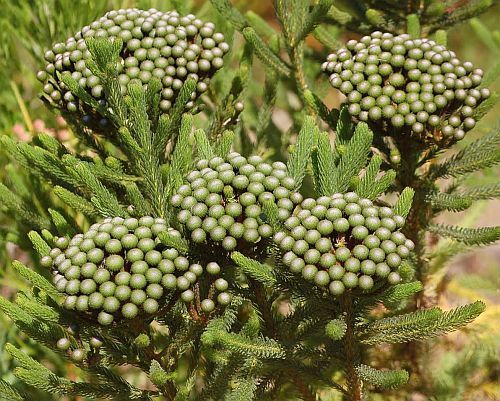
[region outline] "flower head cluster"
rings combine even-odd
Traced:
[[[43,90],[50,99],[62,109],[81,113],[89,123],[92,110],[75,96],[59,78],[58,74],[68,73],[93,97],[106,105],[104,90],[99,78],[89,67],[90,52],[87,46],[86,39],[94,38],[120,39],[123,43],[117,66],[119,83],[123,94],[127,92],[126,86],[130,82],[135,81],[146,85],[154,77],[160,80],[162,84],[160,108],[162,112],[168,112],[185,80],[190,77],[197,81],[197,86],[187,107],[193,107],[196,97],[206,91],[211,77],[223,64],[223,57],[230,47],[224,40],[223,34],[216,32],[214,23],[204,22],[192,15],[181,16],[175,11],[161,12],[154,9],[142,10],[133,8],[111,11],[63,42],[57,43],[45,53],[46,68],[38,73],[38,78],[44,85]]]
[[[275,233],[274,240],[284,254],[282,260],[292,273],[301,274],[305,279],[328,289],[332,295],[340,295],[347,289],[359,288],[366,291],[381,283],[397,284],[401,279],[398,271],[403,259],[407,257],[415,245],[399,231],[405,222],[404,218],[394,214],[391,208],[375,206],[369,199],[361,198],[354,192],[324,196],[317,199],[306,198],[284,224],[285,230]]]
[[[220,157],[198,161],[196,168],[187,175],[187,183],[179,187],[176,194],[171,198],[172,205],[180,209],[177,216],[179,222],[184,226],[193,242],[201,244],[221,244],[226,251],[233,251],[272,237],[273,231],[264,214],[264,202],[273,201],[278,207],[278,218],[283,221],[287,219],[296,205],[302,201],[302,196],[294,191],[297,183],[288,174],[286,165],[280,162],[266,163],[260,156],[250,156],[248,159],[233,151],[224,159]]]
[[[42,260],[42,265],[53,268],[55,287],[66,296],[64,305],[66,309],[79,311],[97,317],[99,324],[106,325],[123,318],[132,319],[139,315],[142,311],[149,315],[157,313],[167,292],[181,291],[181,297],[186,303],[194,300],[194,294],[191,288],[205,271],[212,276],[219,276],[220,266],[213,261],[205,266],[191,261],[175,249],[164,246],[157,237],[160,233],[168,231],[172,235],[180,237],[180,233],[167,227],[163,219],[145,216],[138,219],[117,217],[105,219],[102,223],[96,223],[84,234],[77,234],[70,240],[65,237],[60,237],[55,240],[55,246]],[[228,287],[227,281],[217,277],[213,287],[219,292],[217,300],[222,304],[228,304],[230,300],[229,294],[224,292]],[[203,309],[208,312],[216,306],[210,298],[202,302]]]
[[[347,97],[349,113],[362,121],[391,127],[396,132],[407,132],[423,139],[427,136],[434,140],[443,138],[462,139],[467,131],[475,126],[474,112],[477,106],[491,95],[487,88],[479,89],[484,71],[474,68],[471,62],[460,62],[455,53],[429,39],[412,39],[406,34],[395,36],[377,31],[360,39],[347,42],[346,47],[328,56],[321,69],[330,75],[330,83]]]

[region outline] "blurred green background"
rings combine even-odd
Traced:
[[[28,141],[39,131],[51,133],[64,142],[71,143],[72,137],[62,121],[55,116],[38,98],[37,93],[42,88],[34,76],[42,63],[44,49],[74,33],[78,29],[112,9],[134,7],[166,10],[186,5],[190,1],[132,0],[59,0],[0,0],[0,134]],[[440,303],[446,308],[480,299],[487,303],[487,311],[465,332],[450,334],[440,341],[440,346],[429,362],[430,368],[438,359],[441,366],[455,366],[452,358],[462,358],[470,367],[476,369],[463,399],[478,400],[500,400],[500,387],[498,383],[498,362],[500,331],[500,246],[493,246],[456,258],[449,269],[443,271],[446,277]],[[456,52],[460,59],[472,61],[475,65],[487,71],[500,59],[500,2],[479,18],[452,28],[449,33],[448,47]],[[19,248],[8,241],[12,221],[4,213],[0,204],[0,236],[4,239],[0,246],[0,295],[9,297],[26,285],[10,272],[9,260],[15,258],[27,261],[29,257]],[[30,342],[0,315],[0,377],[13,381],[11,360],[1,351],[5,342],[23,343],[34,354],[41,353],[50,361],[50,352]],[[472,216],[467,217],[471,226],[500,225],[500,201],[483,201],[478,203]],[[233,0],[242,11],[252,10],[271,22],[275,16],[271,0]],[[480,364],[471,356],[459,354],[462,346],[472,340],[492,345],[492,355],[487,354],[488,363]],[[487,115],[464,143],[497,125],[500,108],[499,104]],[[1,182],[9,182],[9,171],[17,166],[8,166],[9,161],[4,151],[0,149]],[[195,10],[204,15],[212,13],[210,3],[205,0],[192,1]],[[462,214],[456,213],[444,216],[443,221],[464,223]],[[492,170],[476,180],[498,181],[498,170]],[[280,115],[286,120],[286,110],[277,110],[275,124],[280,125]],[[344,31],[339,39],[351,38],[354,34]],[[500,91],[500,83],[497,79],[492,89]],[[263,68],[256,68],[254,74],[263,74]],[[263,76],[257,76],[254,82],[263,82]],[[312,40],[308,43],[314,47],[320,45]],[[494,35],[481,35],[484,30],[488,31]],[[446,380],[446,370],[441,380]],[[412,400],[419,401],[418,394]],[[64,367],[54,366],[58,370]]]

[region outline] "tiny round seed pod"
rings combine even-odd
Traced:
[[[86,353],[84,349],[81,349],[77,348],[79,349],[74,349],[71,353],[71,359],[75,362],[83,362],[86,357]]]
[[[69,349],[71,344],[70,340],[69,339],[64,337],[64,338],[59,339],[56,344],[57,348],[62,351],[65,351]]]

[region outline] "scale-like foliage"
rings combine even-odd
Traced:
[[[445,210],[452,211],[456,212],[465,210],[469,208],[472,204],[472,199],[466,196],[444,193],[434,193],[428,195],[428,202],[431,204],[435,211],[440,211]]]
[[[441,236],[447,237],[459,242],[461,242],[467,245],[487,245],[495,242],[500,239],[500,227],[486,227],[474,229],[438,224],[432,224],[427,227],[428,231],[432,232]]]
[[[345,192],[349,187],[354,176],[357,176],[362,167],[364,166],[372,143],[373,133],[365,123],[361,123],[357,125],[352,137],[346,145],[341,154],[340,159],[336,168],[332,173],[332,176],[334,192]]]
[[[207,136],[205,132],[203,130],[199,129],[194,132],[194,138],[195,136],[197,150],[200,157],[208,160],[212,158],[214,156],[214,152],[211,146]]]
[[[187,252],[189,250],[187,241],[186,241],[182,238],[176,235],[174,235],[168,232],[163,232],[158,235],[158,237],[164,245],[169,246],[167,247],[172,247],[183,253]]]
[[[500,197],[500,184],[491,184],[482,186],[472,187],[460,192],[461,196],[463,196],[469,199],[473,200],[492,199]]]
[[[253,47],[255,54],[263,64],[267,67],[271,69],[280,75],[287,76],[290,72],[290,68],[281,60],[279,56],[272,52],[262,39],[255,31],[252,27],[245,27],[242,32],[244,37],[247,41]]]
[[[496,129],[473,142],[458,153],[442,163],[435,166],[432,170],[431,177],[435,178],[452,176],[455,177],[474,172],[487,167],[490,167],[500,162],[500,129]]]
[[[398,388],[407,383],[409,376],[408,372],[404,370],[387,370],[385,371],[376,369],[366,365],[360,365],[356,367],[356,370],[361,379],[366,382],[371,384],[376,387],[382,389],[394,389]]]
[[[415,192],[412,188],[406,187],[401,193],[394,207],[394,213],[401,216],[406,217],[409,213],[411,209],[412,204]]]
[[[319,195],[329,195],[333,193],[333,182],[331,172],[335,167],[334,160],[335,155],[332,150],[328,133],[322,131],[318,136],[317,148],[313,154],[314,158],[317,162],[312,165],[316,166],[315,171],[315,182],[316,190]]]
[[[235,263],[241,268],[243,272],[259,282],[266,286],[273,287],[276,283],[276,279],[270,267],[259,262],[246,257],[238,252],[233,252],[231,256]]]
[[[13,264],[14,269],[16,270],[18,274],[27,280],[29,280],[31,284],[43,291],[48,295],[57,301],[61,296],[51,283],[39,274],[18,261],[14,261]]]
[[[470,322],[485,310],[485,303],[478,301],[472,304],[467,305],[445,312],[442,311],[438,308],[426,309],[411,313],[399,316],[381,319],[368,324],[362,329],[363,334],[361,342],[365,344],[392,343],[401,343],[415,340],[422,341],[462,327]]]
[[[302,184],[302,182],[306,174],[306,168],[308,164],[310,155],[317,136],[317,128],[313,119],[308,117],[307,117],[298,135],[296,144],[287,164],[289,174],[295,179],[298,189]]]
[[[371,350],[379,344],[423,341],[462,327],[477,317],[485,309],[481,301],[446,312],[421,305],[434,305],[446,275],[445,262],[458,253],[496,242],[500,237],[499,227],[472,228],[474,201],[499,197],[500,187],[495,183],[466,188],[470,176],[500,162],[498,129],[471,142],[451,157],[445,152],[453,143],[440,132],[441,127],[428,131],[421,141],[413,135],[396,135],[391,118],[369,126],[350,114],[346,105],[329,109],[334,98],[319,71],[327,51],[341,49],[346,27],[358,33],[377,31],[409,34],[411,38],[432,37],[438,44],[447,47],[446,27],[489,8],[491,0],[413,2],[275,0],[276,22],[262,17],[252,10],[243,14],[237,1],[210,0],[199,14],[216,16],[215,23],[226,39],[213,35],[211,24],[200,30],[196,17],[183,17],[191,12],[193,1],[169,0],[178,12],[150,28],[148,19],[136,21],[133,35],[142,39],[122,50],[127,34],[115,34],[131,21],[119,22],[123,13],[111,27],[91,25],[94,36],[113,36],[117,40],[87,39],[86,70],[60,74],[58,84],[70,90],[85,111],[85,121],[78,121],[69,110],[61,110],[76,138],[63,144],[56,137],[39,132],[31,142],[17,142],[6,135],[0,140],[10,160],[8,185],[0,184],[1,212],[11,219],[0,230],[1,242],[11,241],[26,249],[32,245],[35,262],[13,262],[12,270],[33,289],[20,291],[11,300],[0,298],[0,311],[31,339],[54,351],[37,361],[9,344],[5,349],[16,359],[15,378],[59,398],[187,401],[313,400],[330,397],[330,389],[356,400],[368,398],[374,386],[383,398],[386,391],[407,386],[413,392],[415,383],[431,383],[422,366],[413,366],[402,347],[384,348],[373,364]],[[95,246],[93,224],[105,216],[132,227],[146,214],[163,219],[161,224],[189,226],[192,235],[167,229],[158,235],[160,245],[150,242],[147,230],[129,231],[144,237],[129,249],[122,227],[109,233],[113,246],[125,248],[126,272],[133,283],[129,305],[139,304],[138,317],[108,327],[96,323],[89,295],[79,295],[75,308],[60,293],[77,270],[88,276],[94,267],[78,255],[66,278],[54,248],[90,226],[84,247]],[[394,248],[407,259],[387,275],[389,285],[369,284],[373,278],[386,273],[382,264],[369,265],[376,250],[363,257],[364,230],[341,232],[343,220],[336,221],[330,255],[336,254],[333,269],[328,258],[318,262],[315,251],[329,242],[313,238],[323,232],[294,229],[294,215],[311,215],[307,223],[324,219],[322,208],[334,193],[354,192],[373,201],[383,227],[366,241],[386,236],[385,228],[405,223],[401,230],[414,244],[397,235],[379,242],[395,263],[399,257]],[[243,47],[224,57],[230,67],[219,71],[197,103],[187,106],[206,83],[195,71],[220,55],[211,41],[227,40]],[[199,29],[199,37],[193,42],[165,37],[167,45],[154,36],[166,26],[182,37],[179,19],[193,21],[187,30]],[[149,376],[152,390],[137,389],[115,366],[132,365]],[[174,80],[176,100],[167,113],[160,114],[163,81],[185,74],[185,80]],[[436,224],[434,219],[440,211],[466,211],[464,228]],[[235,166],[218,164],[232,149],[246,155],[248,164],[234,181]],[[35,397],[0,379],[0,398],[29,401]],[[106,102],[99,101],[80,84],[89,72],[98,77]],[[493,51],[496,40],[479,20],[470,21],[477,37]],[[352,289],[353,282],[342,278],[323,285],[325,276],[335,276],[343,264],[351,278],[370,288]],[[12,84],[20,114],[33,134],[35,131],[19,89]],[[478,121],[498,100],[494,92],[474,110],[473,118]],[[180,213],[174,218],[172,196],[188,180],[181,190],[189,193]],[[197,159],[215,160],[198,178],[187,177]],[[142,252],[148,269],[144,286],[136,280],[144,266],[127,260]],[[158,311],[147,314],[143,297],[159,296]],[[296,192],[322,199],[310,212]],[[63,377],[67,359],[77,366],[77,380]],[[157,49],[169,65],[166,70],[150,63]],[[113,298],[125,296],[118,290],[103,301],[109,313],[115,313]],[[480,88],[488,86],[498,76],[498,64],[487,73]],[[127,280],[126,273],[99,284],[105,294],[115,281]],[[214,168],[228,172],[220,182],[207,178]],[[439,193],[437,179],[453,177],[450,187]],[[40,265],[57,267],[53,285]],[[412,382],[404,370],[387,370],[390,366],[405,366],[416,375]],[[207,200],[206,190],[211,185],[223,196]],[[155,249],[170,248],[160,255],[173,257],[158,264]],[[253,175],[246,195],[238,186]],[[425,354],[416,342],[411,350],[424,360]],[[240,232],[241,225],[258,240],[250,241]],[[348,223],[373,218],[355,213]],[[420,388],[430,400],[442,393]],[[54,68],[68,61],[54,54]],[[342,262],[342,248],[348,248],[352,257]],[[136,70],[155,68],[131,79]],[[247,205],[254,194],[260,206]],[[285,247],[276,246],[286,232]],[[274,176],[263,174],[272,165]],[[170,274],[173,265],[182,275]],[[394,396],[407,395],[404,387]],[[44,87],[46,99],[53,88]],[[44,18],[31,25],[44,26]]]

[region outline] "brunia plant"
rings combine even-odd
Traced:
[[[486,87],[493,79],[446,47],[446,33],[435,29],[482,12],[485,1],[446,14],[435,1],[422,9],[394,7],[385,14],[368,6],[365,15],[352,14],[329,1],[275,0],[279,32],[251,12],[243,15],[226,0],[211,0],[222,28],[185,12],[129,9],[111,11],[45,52],[45,63],[36,77],[43,83],[43,99],[66,118],[78,141],[70,147],[42,133],[29,144],[2,137],[2,145],[35,183],[38,202],[29,203],[22,188],[0,187],[3,205],[17,217],[18,243],[26,248],[25,235],[36,252],[32,268],[15,260],[12,268],[32,285],[12,300],[0,298],[0,308],[29,338],[49,348],[60,366],[77,365],[80,379],[48,367],[11,343],[4,348],[16,361],[15,376],[29,388],[0,381],[0,396],[8,400],[34,400],[30,387],[58,396],[124,400],[335,400],[400,399],[415,389],[430,397],[440,395],[421,362],[422,342],[465,326],[485,310],[481,300],[449,310],[439,309],[436,275],[455,254],[497,241],[500,227],[473,228],[443,225],[433,221],[442,211],[465,211],[477,200],[499,196],[498,184],[469,188],[462,186],[468,176],[499,162],[499,129],[472,141],[448,158],[438,157],[465,137],[498,98]],[[271,118],[283,87],[296,94],[304,109],[291,111],[295,123],[290,132],[281,135]],[[257,60],[263,64],[267,75],[259,109],[246,100],[255,96],[250,69]],[[330,111],[321,99],[330,83],[345,96],[345,105]],[[343,44],[337,40],[335,24],[370,34]],[[126,380],[115,367],[121,365],[134,367],[142,381]],[[311,34],[330,51],[315,52],[304,44]],[[222,67],[232,56],[240,65]],[[449,178],[446,188],[439,181]]]

